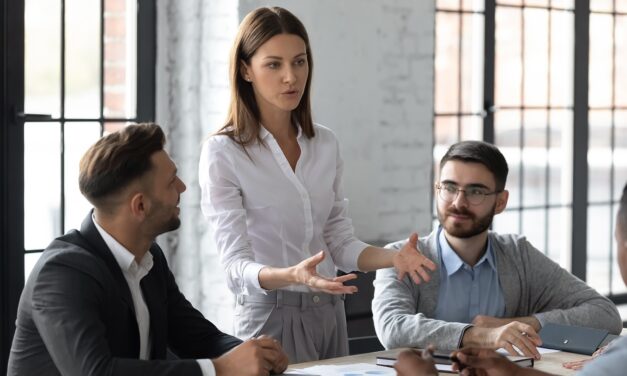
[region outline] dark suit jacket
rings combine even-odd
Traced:
[[[201,375],[200,367],[194,359],[217,357],[242,342],[236,338],[221,332],[187,301],[178,288],[161,249],[154,242],[150,250],[153,256],[153,269],[141,280],[141,287],[150,315],[150,327],[152,339],[151,360],[139,360],[139,333],[130,290],[119,266],[94,225],[90,213],[83,222],[80,231],[74,230],[55,240],[46,248],[31,274],[22,293],[17,314],[16,330],[9,359],[8,375],[175,375]],[[168,347],[182,359],[176,360],[165,360]]]

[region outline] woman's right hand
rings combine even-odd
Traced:
[[[316,268],[325,258],[325,251],[321,251],[315,255],[304,260],[298,264],[292,267],[292,272],[297,283],[305,285],[322,292],[333,294],[350,294],[354,293],[358,290],[356,286],[347,286],[343,283],[350,280],[356,279],[357,275],[353,273],[344,275],[340,277],[330,278],[322,276],[318,274]]]

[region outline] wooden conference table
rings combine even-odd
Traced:
[[[361,363],[376,364],[376,356],[388,356],[395,357],[402,349],[391,350],[368,353],[330,359],[294,364],[289,365],[289,370],[300,369],[320,365],[340,365]],[[570,375],[575,374],[575,371],[562,367],[562,363],[572,361],[583,360],[591,356],[565,352],[554,352],[552,353],[543,354],[542,359],[535,362],[534,368],[540,370],[557,375]],[[450,375],[450,373],[439,373],[442,375]]]

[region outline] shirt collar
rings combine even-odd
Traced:
[[[440,227],[439,232],[438,241],[441,254],[441,259],[449,276],[458,271],[462,266],[467,265],[451,247],[445,237],[442,227]],[[480,260],[475,264],[475,268],[479,266],[487,260],[488,265],[495,271],[497,271],[493,253],[492,250],[490,237],[488,236],[487,250]]]
[[[272,134],[260,123],[260,127],[259,134],[260,138],[263,140],[270,135]],[[300,139],[302,135],[302,128],[298,123],[297,125],[297,139]]]
[[[147,272],[153,267],[153,256],[148,250],[138,265],[133,254],[102,228],[97,222],[94,215],[92,213],[92,220],[96,228],[110,250],[119,266],[124,271],[137,271],[137,269],[141,267]]]

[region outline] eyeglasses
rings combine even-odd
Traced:
[[[439,196],[442,200],[450,203],[456,200],[460,192],[464,192],[465,197],[469,204],[474,205],[479,205],[485,200],[486,196],[493,195],[500,193],[503,190],[499,190],[491,192],[484,188],[478,187],[472,187],[464,189],[458,188],[458,186],[454,184],[448,183],[444,183],[442,184],[437,184],[436,189],[438,190]]]

